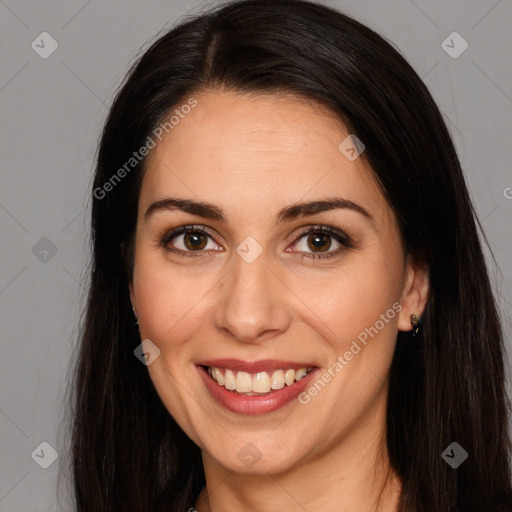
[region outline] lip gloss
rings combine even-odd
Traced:
[[[319,368],[314,369],[299,381],[295,382],[290,386],[286,385],[282,388],[278,390],[273,390],[270,394],[259,396],[249,396],[230,391],[213,380],[203,366],[198,365],[196,367],[204,382],[211,396],[219,403],[231,411],[236,413],[249,415],[262,414],[273,412],[288,404],[300,394],[310,383],[313,377],[318,372]]]

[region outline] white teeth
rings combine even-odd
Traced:
[[[241,371],[236,372],[229,369],[222,370],[216,367],[208,367],[208,374],[220,385],[231,391],[235,391],[242,394],[254,395],[261,394],[267,394],[275,390],[282,389],[285,385],[290,386],[305,377],[313,368],[304,368],[283,370],[283,369],[274,370],[270,376],[268,372],[260,372],[253,374]]]
[[[224,387],[229,390],[235,390],[236,386],[235,381],[235,376],[232,370],[226,369],[225,375],[224,378]]]
[[[284,377],[284,371],[280,369],[279,370],[275,370],[272,374],[271,379],[271,389],[278,390],[276,389],[281,389],[283,388],[285,384]]]
[[[236,377],[236,390],[240,393],[246,393],[252,391],[252,379],[249,374],[245,372],[239,371]]]
[[[286,384],[290,386],[291,385],[294,383],[295,375],[295,371],[294,369],[290,369],[286,371],[284,378]]]
[[[295,381],[298,381],[305,376],[307,372],[306,368],[301,368],[295,371]]]
[[[221,372],[219,368],[213,368],[214,375],[213,375],[215,379],[220,385],[224,385],[224,377]]]
[[[270,392],[271,387],[270,383],[270,379],[269,375],[265,372],[258,372],[252,380],[252,391],[262,393],[266,393]]]

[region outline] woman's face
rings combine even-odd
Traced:
[[[203,455],[233,472],[277,473],[336,450],[350,439],[354,449],[383,434],[388,373],[398,330],[411,330],[410,315],[423,313],[427,277],[404,254],[395,217],[361,158],[351,149],[349,133],[328,110],[298,97],[279,95],[241,95],[230,92],[207,91],[193,96],[197,103],[152,150],[140,194],[136,239],[134,276],[130,291],[142,338],[153,355],[147,370],[164,405],[191,439],[203,450]],[[182,209],[167,199],[209,204],[209,210],[198,206]],[[203,366],[219,366],[224,385],[214,381]],[[274,387],[267,395],[245,396],[236,391],[267,390]],[[335,200],[339,202],[329,207],[295,206]],[[300,368],[315,368],[302,379],[303,371],[291,372]]]

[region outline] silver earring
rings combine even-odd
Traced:
[[[419,334],[420,326],[420,320],[416,314],[412,314],[411,317],[411,325],[413,326],[412,335],[414,337],[415,337]]]
[[[132,304],[132,309],[133,315],[135,319],[135,323],[138,327],[138,319],[134,308]]]

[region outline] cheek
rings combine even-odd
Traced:
[[[157,344],[164,344],[170,347],[183,343],[191,333],[195,326],[199,325],[199,319],[204,318],[204,299],[211,288],[211,284],[208,279],[201,279],[189,272],[185,274],[176,269],[172,270],[171,265],[152,251],[142,251],[137,255],[133,283],[137,306],[141,335],[152,340]]]
[[[316,323],[323,337],[336,349],[341,351],[362,333],[362,339],[367,329],[377,324],[377,328],[385,336],[394,333],[398,319],[397,310],[399,306],[397,302],[400,297],[400,273],[397,265],[385,265],[382,259],[371,262],[367,259],[359,261],[355,259],[340,271],[325,273],[322,277],[317,275],[314,281],[315,285],[311,286],[312,279],[301,279],[294,283],[293,289],[306,305],[310,306],[316,317]]]
[[[175,269],[171,271],[171,266],[155,253],[152,249],[138,253],[134,270],[133,286],[136,299],[141,339],[148,339],[157,346],[160,351],[159,356],[147,369],[157,392],[165,404],[166,408],[185,431],[192,432],[194,403],[190,403],[190,396],[194,395],[194,390],[184,391],[189,381],[187,372],[191,372],[190,358],[191,344],[187,342],[193,337],[204,321],[205,315],[203,298],[210,288],[196,278],[194,285]],[[193,435],[194,442],[199,442],[198,437]]]
[[[336,273],[332,279],[325,278],[304,302],[308,304],[315,304],[314,310],[321,319],[316,328],[323,341],[323,345],[329,353],[326,363],[326,370],[331,370],[325,376],[329,381],[330,393],[322,394],[323,398],[317,401],[315,407],[319,408],[335,422],[348,422],[362,412],[380,391],[391,364],[396,340],[400,292],[400,259],[386,259],[376,256],[372,258],[365,258],[346,266],[346,271]],[[322,383],[317,383],[311,389],[311,397],[316,396],[323,387]]]
[[[354,339],[368,328],[377,323],[378,330],[383,330],[383,325],[379,320],[383,315],[390,320],[394,320],[395,316],[392,306],[397,300],[398,295],[393,290],[392,284],[382,280],[372,279],[365,283],[359,281],[347,283],[341,288],[334,290],[331,295],[331,307],[330,314],[333,319],[334,330],[339,329],[345,334],[344,339],[348,336]],[[386,325],[391,322],[385,321]]]
[[[366,265],[364,269],[351,267],[351,272],[337,275],[337,279],[324,281],[324,294],[316,292],[309,297],[316,303],[315,309],[321,319],[316,328],[322,339],[322,344],[326,351],[326,366],[320,376],[305,392],[302,403],[312,401],[316,414],[328,416],[330,425],[337,425],[339,432],[345,432],[345,428],[368,410],[382,391],[382,387],[391,364],[396,340],[398,313],[401,307],[398,301],[400,296],[397,271],[389,268],[384,271],[371,270]]]

